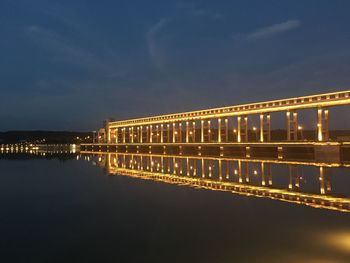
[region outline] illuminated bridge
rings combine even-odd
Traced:
[[[256,156],[263,148],[282,158],[289,152],[304,150],[312,152],[317,159],[332,158],[338,160],[341,152],[350,149],[350,142],[344,142],[330,141],[329,130],[329,112],[331,107],[350,104],[350,90],[330,93],[285,99],[208,109],[134,119],[118,121],[108,121],[104,128],[100,130],[98,137],[98,143],[82,145],[83,150],[133,151],[137,152],[160,151],[176,153],[180,154],[184,151],[205,151],[205,148],[222,153],[231,151],[242,152],[247,156]],[[315,126],[316,136],[314,140],[304,141],[300,134],[302,128],[298,122],[298,110],[311,109],[315,111]],[[286,118],[285,138],[277,141],[271,139],[271,131],[272,113],[282,112]],[[258,115],[259,125],[249,128],[248,119]]]

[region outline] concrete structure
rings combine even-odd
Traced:
[[[186,112],[120,121],[111,121],[106,123],[105,128],[107,134],[105,143],[114,144],[126,144],[182,143],[180,144],[195,143],[228,143],[232,142],[243,143],[258,141],[262,143],[271,141],[271,113],[276,112],[285,112],[287,136],[285,140],[294,142],[300,140],[298,130],[302,128],[298,125],[298,110],[305,109],[315,109],[315,113],[317,136],[317,141],[324,142],[329,140],[329,108],[334,106],[350,104],[350,91],[338,92],[293,98],[217,108]],[[259,127],[249,127],[248,120],[254,115],[259,115]],[[249,136],[251,131],[256,132],[257,136]]]
[[[311,149],[317,161],[340,160],[343,142],[329,141],[329,111],[331,107],[350,104],[350,91],[337,92],[277,100],[240,105],[178,113],[119,121],[106,120],[104,128],[100,129],[98,145],[103,147],[102,150],[110,150],[109,145],[117,151],[120,146],[128,148],[137,147],[138,149],[144,147],[164,147],[164,151],[177,151],[180,155],[184,151],[198,149],[198,153],[203,148],[210,146],[220,149],[220,154],[235,147],[237,151],[242,152],[248,157],[263,148],[282,158],[288,151],[301,149],[306,150]],[[311,141],[304,141],[302,129],[298,122],[299,114],[298,110],[309,109],[315,111],[315,139]],[[286,136],[284,140],[272,141],[271,132],[272,113],[281,112],[285,114],[286,126]],[[249,128],[249,121],[255,114],[260,124]],[[82,148],[89,149],[95,146],[85,144]]]

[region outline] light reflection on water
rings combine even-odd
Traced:
[[[98,154],[92,155],[84,155],[83,159],[97,163],[104,168],[109,175],[122,175],[147,180],[159,181],[173,184],[184,185],[197,188],[203,188],[218,191],[224,191],[247,196],[260,197],[295,203],[323,209],[330,209],[345,212],[350,212],[350,190],[344,182],[350,183],[350,178],[342,178],[339,184],[339,176],[335,175],[341,169],[349,170],[349,168],[335,168],[330,164],[280,161],[276,162],[269,160],[238,159],[232,158],[164,155],[120,153]]]
[[[216,158],[204,158],[203,170],[201,157],[124,154],[75,154],[45,152],[33,155],[0,155],[0,202],[2,210],[0,218],[0,231],[2,235],[0,246],[0,262],[191,262],[349,262],[350,252],[350,219],[348,202],[350,194],[350,170],[346,167],[332,167],[322,164],[275,163],[270,161]]]

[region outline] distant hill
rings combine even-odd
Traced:
[[[88,142],[92,142],[92,132],[83,132],[61,131],[8,131],[6,132],[0,132],[0,144],[21,143],[33,143],[56,144],[77,143]]]

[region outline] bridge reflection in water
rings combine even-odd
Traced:
[[[104,167],[109,175],[126,176],[146,180],[150,180],[218,191],[230,192],[241,195],[273,199],[323,209],[328,209],[345,212],[350,212],[350,195],[338,194],[332,188],[332,171],[342,164],[331,164],[284,161],[261,160],[213,157],[166,155],[120,153],[84,153],[88,155],[93,154],[97,159],[99,165]],[[277,168],[284,168],[282,174],[273,174]],[[307,167],[313,167],[311,174],[304,173]]]

